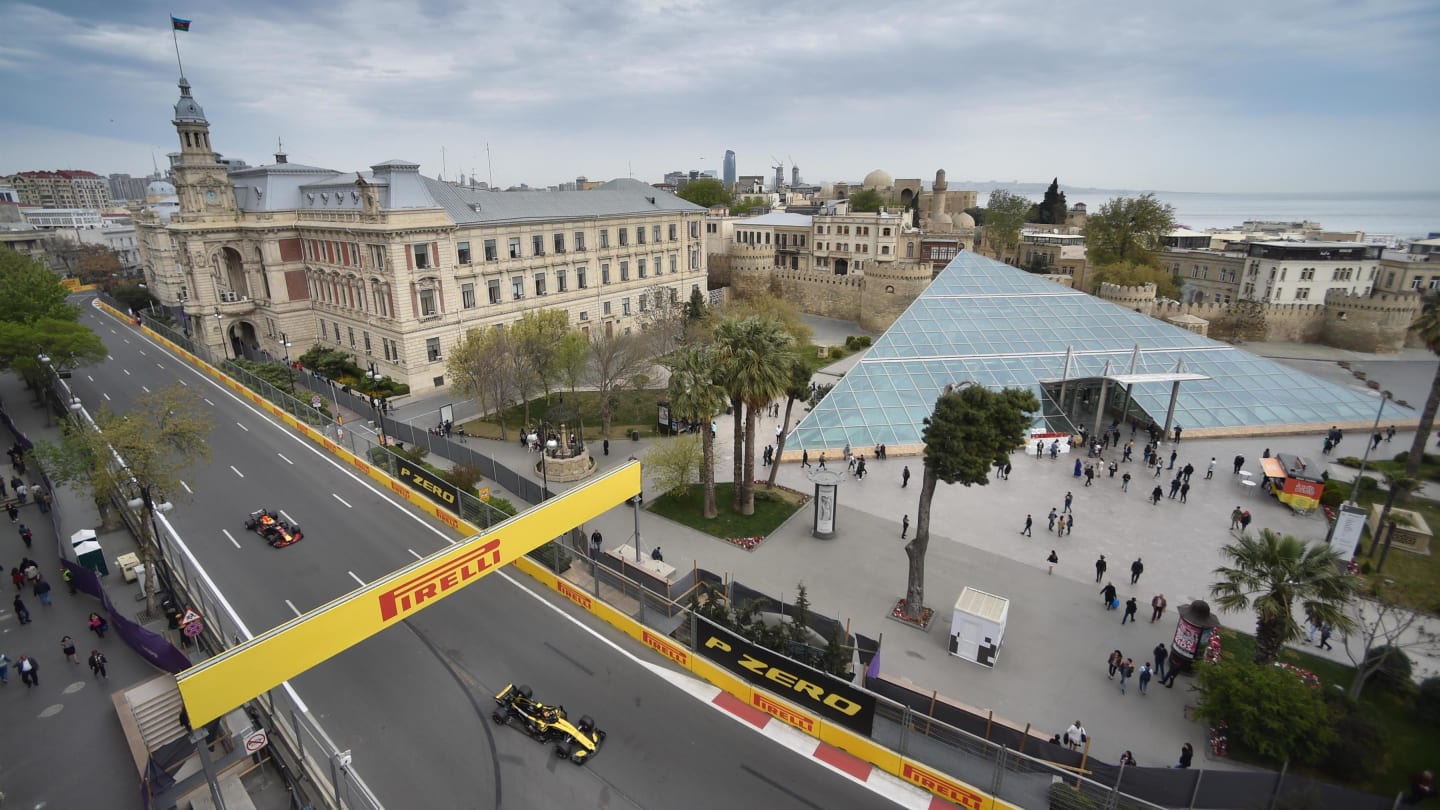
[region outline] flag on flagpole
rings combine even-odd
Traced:
[[[187,19],[182,19],[171,15],[171,18],[173,30],[178,31],[189,32],[191,21]]]

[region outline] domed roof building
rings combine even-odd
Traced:
[[[890,174],[880,169],[876,169],[866,175],[862,184],[863,188],[869,190],[880,190],[894,187],[894,179]]]

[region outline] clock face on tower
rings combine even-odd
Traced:
[[[218,198],[216,191],[212,190],[208,190],[205,194],[206,200],[211,203],[215,202]]]

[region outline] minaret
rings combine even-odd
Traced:
[[[945,169],[941,169],[936,172],[931,199],[930,228],[936,231],[949,231],[950,222],[946,214],[948,186]]]
[[[182,214],[216,214],[234,212],[236,208],[234,193],[226,167],[217,162],[210,140],[209,125],[201,107],[193,98],[189,82],[182,76],[179,81],[180,97],[175,106],[175,117],[173,121],[181,147],[181,153],[172,168]]]

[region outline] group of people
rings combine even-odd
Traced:
[[[12,581],[20,592],[27,582],[42,606],[52,606],[51,587],[40,571],[36,561],[26,558],[10,570]],[[13,660],[6,653],[0,652],[0,686],[8,685],[10,665],[14,665],[19,672],[23,683],[32,688],[39,685],[38,675],[39,665],[35,658],[24,654]],[[108,658],[97,648],[92,650],[87,660],[93,676],[108,679]],[[21,626],[32,623],[33,619],[21,593],[17,592],[12,603],[17,620]],[[91,611],[87,624],[88,628],[102,639],[109,628],[108,622],[97,613]],[[73,637],[67,634],[60,641],[62,652],[67,661],[78,665],[77,647]],[[71,593],[76,591],[71,583]]]

